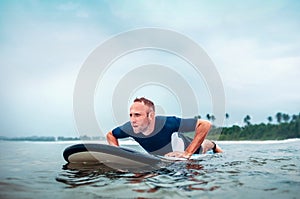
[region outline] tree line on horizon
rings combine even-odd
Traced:
[[[300,111],[298,115],[295,114],[291,115],[285,113],[277,112],[274,117],[274,119],[275,117],[278,124],[279,124],[283,122],[288,123],[286,122],[292,121],[290,122],[295,121],[300,118]],[[250,120],[253,118],[249,115],[247,115],[243,118],[243,123],[244,121],[245,125],[250,125],[252,124]],[[208,114],[210,113],[206,114],[205,118],[213,123],[216,119],[216,117],[212,114]],[[269,123],[272,123],[274,121],[272,116],[269,116],[266,118]],[[225,113],[225,119],[228,120],[230,116],[228,113]],[[194,117],[200,119],[202,118],[201,114]]]
[[[296,114],[290,116],[290,115],[284,113],[278,112],[275,116],[277,123],[271,123],[274,121],[272,116],[267,116],[268,123],[252,124],[251,121],[251,116],[247,115],[244,118],[245,126],[234,125],[230,127],[218,127],[213,125],[211,130],[208,135],[208,139],[219,140],[278,140],[294,138],[300,138],[300,112],[297,116]],[[57,137],[51,136],[38,136],[16,137],[10,137],[0,136],[0,140],[13,141],[59,141],[82,140],[104,140],[104,137],[91,137],[84,135],[86,136],[74,137],[67,137],[61,136]],[[207,113],[206,118],[214,123],[216,117]],[[186,134],[191,137],[195,136],[193,132]],[[224,117],[228,120],[230,114],[226,113]],[[199,115],[194,118],[202,118]]]
[[[274,121],[272,116],[268,116],[267,119],[268,123],[252,124],[250,115],[246,115],[243,120],[245,126],[234,125],[230,127],[219,127],[213,126],[208,136],[209,139],[222,140],[278,140],[294,138],[300,138],[300,112],[297,116],[296,114],[290,116],[289,114],[278,112],[274,117],[278,123],[271,123]],[[206,118],[213,123],[216,118],[212,115],[208,114],[207,113]],[[226,113],[224,118],[228,119],[230,114]],[[201,116],[195,116],[195,118],[201,118]]]

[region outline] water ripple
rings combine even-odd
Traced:
[[[164,165],[161,169],[145,172],[132,172],[118,171],[111,169],[104,165],[82,165],[84,166],[65,165],[56,180],[66,185],[70,188],[83,187],[87,187],[86,191],[91,192],[99,196],[107,198],[165,198],[166,195],[169,198],[199,198],[200,196],[206,198],[233,198],[237,196],[245,198],[269,198],[276,195],[279,198],[292,198],[296,196],[300,182],[299,159],[299,155],[291,155],[288,150],[283,150],[273,151],[273,154],[267,153],[262,153],[260,151],[243,154],[238,151],[232,154],[214,155],[204,157],[198,160],[173,162],[175,163]]]

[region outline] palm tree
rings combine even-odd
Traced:
[[[229,114],[227,112],[225,115],[226,120],[227,119],[229,118]]]
[[[209,116],[211,117],[211,121],[214,122],[216,119],[214,115]]]
[[[293,116],[292,114],[292,121],[296,121],[298,118],[298,116],[294,114]]]
[[[226,127],[228,127],[228,123],[229,115],[228,113],[225,114],[226,122]]]
[[[269,122],[270,124],[273,120],[272,116],[270,116],[267,118]]]
[[[279,112],[276,114],[277,122],[280,123],[281,123],[282,119],[282,114],[283,113]]]
[[[282,118],[285,122],[288,122],[290,120],[290,116],[288,114],[284,114],[283,113]]]
[[[247,126],[251,124],[250,122],[251,118],[248,114],[244,119],[244,124],[245,122]]]
[[[208,114],[207,113],[206,118],[210,121],[211,120],[211,116]]]
[[[199,115],[193,117],[196,119],[201,119],[201,116]]]

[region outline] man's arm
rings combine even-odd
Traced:
[[[186,158],[190,158],[193,153],[199,148],[205,139],[211,127],[211,123],[208,121],[199,119],[197,122],[195,130],[195,135],[193,140],[189,146],[188,146],[183,154],[183,157]]]
[[[209,121],[203,120],[198,120],[196,124],[195,130],[195,134],[194,138],[190,144],[186,149],[184,152],[180,152],[176,151],[166,154],[166,156],[175,157],[180,157],[187,158],[187,159],[191,157],[194,152],[200,147],[208,133],[211,127],[211,123]]]
[[[115,146],[119,146],[118,139],[114,137],[114,136],[111,131],[107,133],[106,138],[109,145]]]

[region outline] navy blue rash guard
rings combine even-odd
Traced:
[[[167,153],[172,151],[171,141],[171,137],[174,132],[190,132],[194,131],[197,123],[197,119],[193,118],[188,119],[184,119],[172,116],[155,116],[155,124],[154,131],[149,135],[145,135],[141,133],[135,134],[129,121],[123,125],[112,130],[113,136],[118,139],[123,138],[131,137],[141,145],[147,152],[158,155],[163,155]]]

